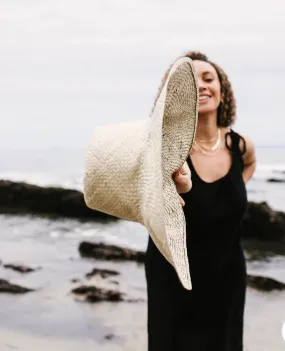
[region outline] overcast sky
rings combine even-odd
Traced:
[[[285,95],[285,4],[284,0],[272,0],[268,2],[241,0],[233,2],[226,0],[207,2],[152,0],[56,0],[52,1],[34,0],[0,0],[0,148],[33,149],[56,147],[81,148],[88,142],[93,129],[96,125],[147,118],[163,74],[173,60],[186,50],[201,50],[225,69],[234,87],[238,108],[238,121],[235,129],[249,135],[256,144],[285,144],[285,117],[284,113]]]

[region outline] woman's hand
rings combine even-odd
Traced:
[[[192,187],[191,174],[190,170],[186,162],[185,161],[184,165],[173,174],[173,179],[175,183],[177,191],[179,194],[188,192]],[[184,200],[179,195],[181,205],[184,206],[185,204]]]
[[[185,202],[181,196],[179,195],[178,194],[180,203],[182,206],[183,208],[185,206]]]
[[[177,192],[180,193],[185,193],[189,191],[192,187],[191,174],[190,170],[187,164],[188,163],[184,163],[182,167],[177,170],[173,175],[173,179],[176,185]]]

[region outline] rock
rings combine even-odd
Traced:
[[[132,303],[145,303],[146,301],[147,300],[141,298],[139,299],[129,299],[125,300],[125,302]]]
[[[107,336],[106,334],[104,338],[107,340],[111,340],[115,338],[115,335],[113,334],[107,334]]]
[[[119,285],[119,282],[114,280],[111,280],[110,283],[117,285]]]
[[[39,269],[38,267],[37,269],[29,267],[24,265],[8,264],[4,264],[3,267],[7,269],[11,269],[20,273],[28,273],[33,272]]]
[[[80,282],[80,279],[75,278],[71,279],[71,281],[72,283],[76,283]]]
[[[285,183],[285,179],[275,178],[269,178],[268,180],[267,178],[267,182],[281,183]]]
[[[13,284],[9,283],[7,280],[1,279],[0,280],[0,293],[8,293],[17,294],[21,294],[29,292],[34,291],[34,289],[30,289]]]
[[[85,301],[88,302],[93,303],[103,301],[115,302],[124,301],[124,294],[121,293],[117,291],[109,290],[100,288],[93,286],[88,286],[84,285],[79,287],[72,290],[72,294],[80,295],[84,296]]]
[[[106,278],[110,276],[114,276],[119,275],[119,272],[113,270],[103,269],[95,268],[90,272],[85,275],[87,276],[85,277],[90,278],[96,275],[98,275],[103,278]]]
[[[248,261],[259,261],[268,262],[270,261],[272,257],[279,256],[284,256],[285,254],[285,244],[283,244],[277,241],[262,241],[255,239],[249,239],[243,241],[243,247],[245,251],[246,257]]]
[[[132,250],[132,249],[121,248],[116,246],[103,244],[104,243],[99,243],[81,242],[79,246],[79,251],[82,257],[90,257],[98,259],[109,260],[124,260],[140,262],[140,263],[144,262],[144,258],[145,256],[144,252]]]
[[[268,277],[249,275],[247,275],[247,283],[249,286],[258,290],[265,291],[281,290],[285,290],[285,284],[274,279]]]
[[[22,182],[15,182],[3,180],[0,180],[0,213],[32,214],[44,216],[76,218],[83,220],[115,220],[116,218],[100,212],[89,209],[86,205],[82,193],[76,190],[65,189],[58,187],[42,187]]]
[[[246,214],[242,224],[242,235],[244,239],[255,239],[263,241],[276,241],[280,242],[285,243],[285,213],[278,211],[274,211],[266,202],[258,203],[250,202],[249,205],[247,214]]]

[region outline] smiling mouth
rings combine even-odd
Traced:
[[[199,96],[199,101],[203,101],[207,100],[211,98],[211,96],[207,95],[201,95],[203,96]]]

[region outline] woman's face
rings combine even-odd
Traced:
[[[221,87],[219,79],[216,71],[214,67],[210,63],[198,60],[194,60],[193,64],[195,68],[197,80],[199,88],[199,111],[198,109],[199,114],[204,114],[212,112],[217,110],[220,104],[221,100]]]

